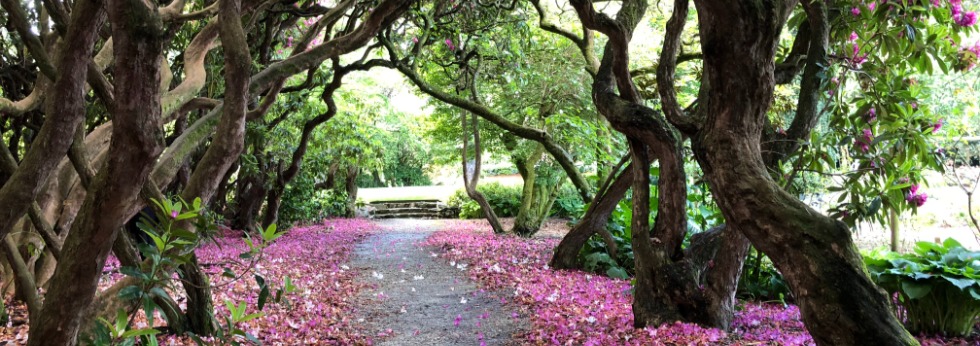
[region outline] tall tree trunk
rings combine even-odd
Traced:
[[[284,187],[276,186],[267,193],[266,200],[266,206],[262,224],[263,230],[273,224],[277,223],[282,196],[284,192]]]
[[[249,92],[249,80],[251,61],[241,19],[241,0],[219,0],[219,33],[225,57],[225,95],[222,117],[211,145],[194,171],[181,197],[189,201],[199,197],[207,205],[228,169],[239,157],[244,147],[245,125]],[[219,325],[213,315],[213,305],[208,278],[199,268],[196,256],[192,256],[190,263],[181,266],[183,286],[188,295],[187,317],[190,331],[196,334],[206,336],[212,335]],[[183,225],[185,229],[192,229],[191,225]]]
[[[355,211],[358,188],[357,183],[357,178],[361,171],[360,167],[355,164],[353,164],[347,167],[345,182],[345,188],[347,195],[347,210],[348,216],[353,216]]]
[[[244,231],[254,231],[256,222],[262,205],[263,199],[267,193],[265,182],[261,180],[265,173],[258,173],[248,174],[239,178],[234,205],[234,212],[231,216],[231,228]]]
[[[783,190],[770,178],[762,159],[760,137],[774,91],[774,52],[785,20],[796,2],[763,1],[748,3],[719,0],[696,0],[704,58],[704,79],[700,105],[707,118],[693,143],[696,155],[726,220],[743,232],[758,249],[768,255],[787,280],[800,307],[804,322],[817,343],[823,345],[913,345],[918,343],[902,326],[890,309],[887,297],[870,280],[847,226],[811,208]],[[814,6],[826,6],[817,1]],[[834,284],[827,284],[831,277]]]
[[[465,112],[461,114],[461,122],[463,141],[463,146],[461,154],[461,158],[463,169],[464,188],[468,196],[475,201],[480,207],[485,217],[489,222],[494,233],[501,234],[504,230],[496,214],[482,193],[477,190],[479,179],[481,172],[481,161],[482,151],[481,142],[479,134],[479,125],[477,116],[472,114],[472,132],[474,148],[474,156],[472,161],[467,160],[470,134],[468,128],[467,114]]]
[[[109,153],[105,164],[94,181],[92,193],[87,194],[86,201],[68,236],[40,317],[31,324],[29,345],[72,345],[76,343],[82,314],[93,299],[106,258],[118,231],[129,216],[126,211],[130,205],[137,203],[138,196],[162,148],[163,139],[160,127],[159,71],[162,52],[163,24],[155,8],[147,7],[145,3],[129,0],[116,0],[106,5],[111,19],[115,61],[114,77],[117,95],[113,115],[114,122]],[[99,11],[84,12],[84,7],[100,4],[81,2],[82,11],[73,12],[72,20],[94,20],[86,15],[98,15]]]
[[[215,194],[216,198],[213,202],[211,210],[222,215],[227,215],[227,204],[228,200],[227,198],[228,190],[233,184],[231,181],[232,176],[239,171],[239,161],[236,161],[228,170],[223,177]],[[181,186],[186,183],[186,179],[182,184]],[[189,169],[187,177],[189,178]]]

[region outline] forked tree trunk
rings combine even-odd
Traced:
[[[544,152],[544,146],[539,143],[534,143],[535,148],[529,156],[523,159],[518,159],[515,163],[523,180],[521,203],[513,225],[512,232],[523,237],[529,237],[538,232],[544,221],[548,218],[559,188],[560,182],[552,186],[542,182],[542,178],[537,170],[538,163],[542,160]]]
[[[800,307],[804,322],[816,342],[821,345],[916,345],[916,341],[903,327],[889,308],[888,299],[870,279],[848,229],[843,223],[823,215],[782,190],[769,176],[760,153],[760,138],[774,91],[774,55],[780,33],[787,17],[796,2],[760,1],[749,3],[724,0],[696,0],[704,58],[704,74],[700,102],[706,121],[693,142],[696,155],[726,220],[740,229],[756,248],[768,255],[787,280]]]
[[[262,178],[261,172],[254,174],[246,174],[240,177],[236,187],[236,194],[232,209],[233,211],[230,220],[232,229],[247,231],[254,231],[257,218],[263,202],[263,198],[267,193],[266,185]]]
[[[572,4],[587,28],[600,30],[610,36],[593,84],[593,98],[600,113],[606,116],[613,127],[629,139],[634,171],[632,237],[636,271],[633,304],[634,323],[636,327],[661,324],[681,320],[724,329],[729,329],[733,314],[734,292],[747,245],[735,243],[722,246],[721,242],[735,237],[723,236],[720,230],[701,246],[693,247],[686,253],[681,252],[681,244],[687,232],[686,213],[687,194],[680,134],[667,122],[665,115],[644,106],[629,74],[628,41],[648,4],[644,0],[624,1],[614,23],[597,20],[598,16],[590,1],[573,0]],[[653,158],[659,161],[657,216],[651,234],[649,230],[650,164]]]

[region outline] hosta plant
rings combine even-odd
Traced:
[[[909,254],[885,253],[874,253],[866,258],[866,263],[875,281],[896,299],[898,314],[912,333],[940,334],[961,336],[968,335],[972,330],[980,313],[980,253],[966,249],[958,242],[950,238],[940,244],[928,242],[920,242],[916,244],[914,252]]]

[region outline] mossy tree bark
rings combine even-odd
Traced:
[[[549,168],[547,164],[541,164],[544,152],[544,146],[534,142],[532,152],[524,158],[515,158],[515,164],[523,180],[521,203],[511,231],[516,234],[523,237],[529,237],[538,232],[541,226],[550,214],[551,209],[556,199],[562,180],[557,182],[549,181],[548,172],[544,172]]]

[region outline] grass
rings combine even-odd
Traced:
[[[434,199],[442,201],[446,201],[451,194],[459,188],[455,186],[442,185],[444,186],[424,186],[402,187],[368,188],[362,188],[358,189],[358,198],[368,203],[375,201],[390,201],[413,200],[429,200]]]

